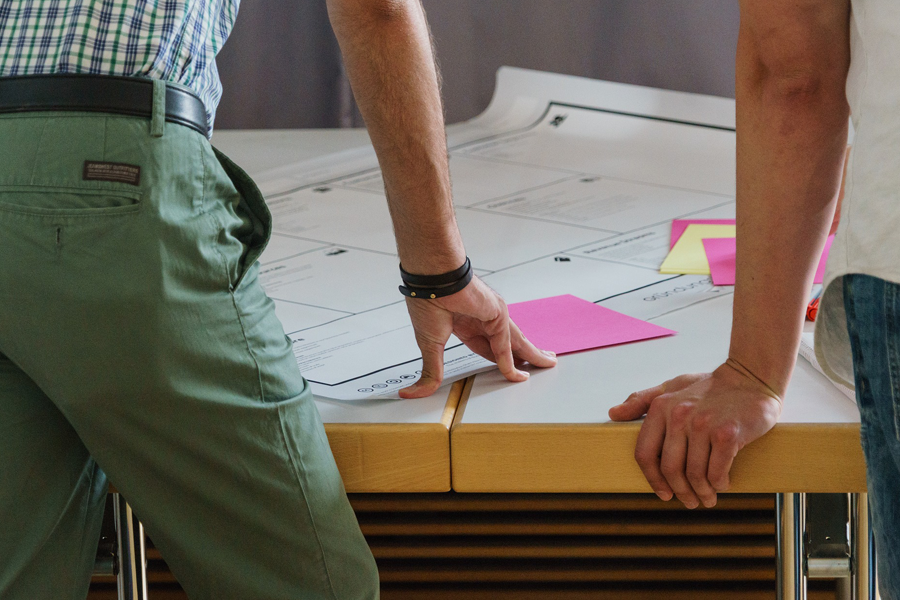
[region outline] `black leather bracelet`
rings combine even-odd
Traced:
[[[452,284],[463,278],[471,268],[470,260],[467,256],[462,266],[452,271],[446,273],[435,275],[417,275],[409,273],[400,265],[401,278],[405,284],[409,286],[426,287],[439,287]]]
[[[401,276],[405,284],[399,287],[399,291],[406,297],[421,299],[436,299],[454,294],[465,288],[471,281],[474,275],[468,256],[463,266],[449,273],[431,276],[411,275],[401,268]],[[439,282],[426,285],[421,282]],[[456,278],[450,279],[451,275]]]

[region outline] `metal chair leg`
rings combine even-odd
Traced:
[[[118,594],[119,600],[147,600],[146,551],[143,527],[134,515],[130,506],[122,499],[118,493],[114,493],[113,498],[118,546],[117,576]]]
[[[115,517],[113,513],[113,500],[111,495],[107,497],[97,554],[94,565],[92,576],[115,577],[117,572],[117,536],[115,522]]]
[[[776,600],[806,600],[806,577],[804,564],[805,552],[804,536],[805,524],[805,494],[799,493],[776,494]]]
[[[806,516],[806,495],[802,493],[776,494],[776,565],[776,599],[781,600],[806,600],[807,579]],[[869,518],[867,494],[850,494],[850,546],[851,558],[850,597],[854,600],[878,600],[874,537]],[[816,565],[820,575],[827,574],[821,567],[828,562],[819,560],[823,565]]]

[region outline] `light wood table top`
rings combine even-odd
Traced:
[[[480,374],[466,387],[451,433],[453,489],[464,492],[651,492],[632,455],[641,423],[611,423],[606,415],[609,408],[625,399],[631,392],[651,386],[682,373],[708,371],[716,367],[728,353],[732,299],[730,295],[701,303],[655,319],[655,323],[679,332],[676,336],[562,356],[558,368],[533,372],[529,382],[508,385],[495,373]],[[732,492],[865,492],[865,468],[859,440],[859,415],[855,405],[801,357],[787,395],[781,422],[768,434],[741,451],[732,470]]]

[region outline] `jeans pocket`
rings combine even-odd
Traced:
[[[262,254],[271,236],[272,230],[272,218],[263,196],[250,176],[221,151],[213,147],[215,157],[241,197],[241,201],[235,208],[236,215],[245,223],[236,234],[246,249],[241,257],[236,279],[232,284],[235,289],[239,286],[247,272],[256,262]]]

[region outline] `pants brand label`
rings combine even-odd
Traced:
[[[95,180],[126,183],[137,186],[140,182],[141,168],[140,166],[119,163],[92,161],[84,161],[83,180]]]

